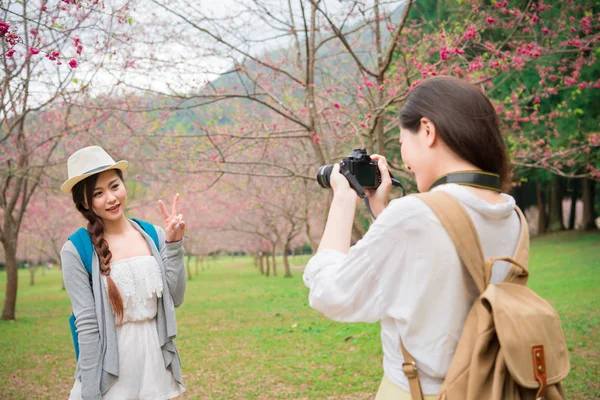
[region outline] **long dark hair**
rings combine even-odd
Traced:
[[[494,107],[486,95],[479,90],[475,85],[454,77],[441,76],[427,79],[417,85],[408,96],[400,112],[400,123],[402,127],[414,133],[418,131],[421,118],[425,117],[433,123],[439,136],[447,146],[459,156],[484,171],[499,174],[504,191],[509,189],[511,180],[508,162],[508,156],[506,146],[501,133],[498,117]]]
[[[100,273],[106,276],[107,282],[109,299],[118,321],[122,321],[124,310],[123,300],[118,288],[110,276],[111,269],[110,264],[112,256],[108,243],[104,238],[104,224],[102,219],[94,213],[91,206],[94,193],[99,174],[95,174],[77,183],[72,189],[72,197],[77,209],[88,221],[87,230],[91,238],[94,248],[100,259]],[[118,176],[123,182],[123,176],[122,171],[115,169]]]

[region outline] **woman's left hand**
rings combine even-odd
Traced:
[[[179,193],[177,193],[174,198],[172,208],[172,212],[169,214],[165,206],[161,200],[159,200],[159,208],[163,217],[165,223],[166,241],[169,242],[176,242],[181,240],[184,236],[185,226],[185,222],[182,214],[178,214],[177,208],[178,208]]]
[[[369,197],[371,209],[376,217],[380,215],[383,210],[387,207],[392,186],[388,165],[385,157],[377,154],[374,154],[370,157],[377,162],[381,177],[381,183],[376,190],[370,189],[364,189],[368,197]]]
[[[340,164],[335,164],[331,172],[330,179],[330,185],[334,193],[334,197],[355,198],[359,198],[355,191],[351,188],[349,183],[347,179],[340,171]]]

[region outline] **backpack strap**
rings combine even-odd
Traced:
[[[92,273],[92,268],[93,246],[89,233],[86,228],[80,228],[68,238],[73,244],[78,252],[85,268],[91,277]]]
[[[529,237],[526,219],[520,209],[516,207],[521,223],[521,231],[514,257],[500,257],[484,260],[483,252],[477,231],[468,213],[457,198],[444,191],[438,191],[418,194],[416,196],[426,203],[436,215],[452,240],[459,256],[476,285],[481,295],[490,282],[493,263],[500,260],[508,262],[512,265],[504,281],[512,281],[525,285],[527,278],[527,267],[529,251]],[[410,393],[413,400],[423,400],[424,398],[415,359],[409,353],[400,339],[400,345],[404,360],[402,368],[409,382]]]
[[[135,218],[131,218],[131,220],[136,222],[150,237],[154,243],[156,247],[157,251],[161,252],[160,251],[160,248],[159,243],[158,234],[154,225],[148,222]]]
[[[497,261],[507,261],[511,266],[504,281],[525,285],[528,277],[529,243],[529,233],[527,221],[519,207],[514,207],[520,219],[521,230],[515,252],[513,257],[501,257],[485,260],[477,232],[468,213],[459,200],[449,193],[442,191],[436,191],[416,195],[432,209],[451,238],[460,257],[481,294],[490,282],[493,263]]]
[[[426,203],[434,212],[449,235],[454,244],[460,258],[465,265],[474,282],[478,289],[480,294],[484,291],[490,279],[486,279],[486,272],[482,268],[484,261],[483,251],[481,245],[478,234],[468,213],[459,200],[447,192],[441,191],[436,191],[415,195],[420,199]]]
[[[403,344],[400,338],[400,345],[403,355],[403,361],[402,368],[403,372],[407,378],[409,383],[410,393],[412,400],[424,400],[424,396],[421,385],[417,367],[416,366],[416,360],[412,357]]]
[[[68,238],[73,244],[79,254],[85,268],[89,275],[90,284],[92,280],[92,262],[94,251],[93,245],[88,231],[84,228],[80,228]],[[158,235],[156,229],[153,224],[138,219],[132,218],[151,238],[156,247],[157,251],[160,251]],[[76,330],[75,319],[73,312],[69,318],[69,322],[76,355],[76,360],[78,360],[79,354],[79,349],[78,334]]]
[[[76,249],[89,276],[90,284],[91,286],[92,276],[92,268],[93,246],[89,233],[86,228],[80,228],[67,239],[72,242]],[[75,317],[73,313],[72,313],[69,319],[69,323],[75,350],[76,360],[78,360],[79,354],[79,349],[78,334],[76,330]]]
[[[68,238],[74,245],[81,258],[85,268],[90,275],[92,274],[92,259],[94,250],[90,235],[86,228],[80,228]],[[151,238],[157,248],[160,252],[158,234],[153,224],[136,218],[132,218]]]
[[[510,268],[504,280],[506,282],[510,282],[519,284],[525,286],[527,282],[528,278],[529,248],[529,230],[527,221],[523,213],[519,207],[515,207],[520,219],[521,229],[519,238],[515,252],[512,258],[505,260],[515,266],[519,267],[520,269]]]
[[[477,232],[468,213],[458,200],[448,193],[438,191],[424,193],[416,195],[432,209],[448,233],[456,248],[460,258],[467,268],[480,293],[484,291],[490,278],[486,281],[486,273],[481,267],[484,263],[483,252]],[[409,382],[411,400],[423,400],[424,396],[421,385],[418,371],[415,360],[405,347],[400,337],[400,345],[404,360],[402,369]]]

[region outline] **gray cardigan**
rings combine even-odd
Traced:
[[[110,302],[100,280],[99,259],[95,251],[92,264],[92,281],[90,286],[89,276],[74,245],[68,240],[61,250],[62,271],[64,283],[72,304],[79,340],[80,353],[74,378],[82,380],[82,396],[84,400],[101,398],[119,378],[119,360],[115,321]],[[172,372],[176,381],[183,385],[180,359],[173,340],[177,333],[175,310],[183,302],[186,283],[183,242],[166,243],[164,230],[156,225],[160,247],[158,253],[152,240],[137,223],[131,221],[132,225],[143,235],[160,267],[163,281],[163,294],[158,300],[158,309],[156,318],[158,335],[166,368]]]

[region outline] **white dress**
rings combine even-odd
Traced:
[[[160,268],[153,256],[138,256],[111,262],[111,277],[117,286],[123,299],[124,305],[123,324],[116,327],[119,355],[119,379],[101,399],[108,400],[162,400],[174,398],[183,393],[185,389],[175,381],[171,372],[164,367],[164,361],[158,340],[156,321],[158,298],[162,296],[163,284]],[[81,400],[81,382],[77,379],[70,394],[70,400]],[[107,290],[106,276],[102,276],[103,288]]]

